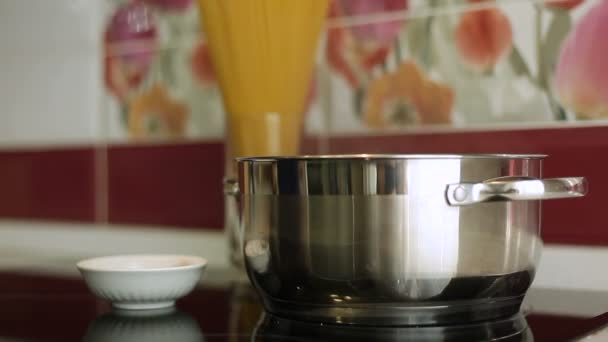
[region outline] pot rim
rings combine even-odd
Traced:
[[[301,160],[305,161],[310,160],[314,161],[329,160],[400,160],[423,159],[431,160],[478,159],[545,159],[548,155],[540,154],[338,154],[334,155],[305,155],[283,156],[263,156],[241,157],[235,158],[237,162],[266,162],[292,160],[293,161]]]

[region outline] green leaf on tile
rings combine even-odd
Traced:
[[[355,91],[355,93],[353,99],[354,103],[353,104],[355,111],[356,116],[360,118],[362,118],[363,114],[363,107],[366,95],[366,91],[367,90],[362,87],[358,87]]]
[[[572,25],[572,19],[569,11],[551,11],[553,16],[552,20],[549,27],[542,44],[543,58],[543,65],[546,71],[553,70],[559,54],[559,50],[564,39],[571,29]]]
[[[407,41],[407,45],[409,49],[409,53],[415,60],[423,65],[427,64],[429,58],[428,51],[430,44],[430,33],[428,27],[428,18],[419,18],[412,20],[408,23],[406,33]]]
[[[509,62],[511,65],[516,75],[521,76],[526,76],[530,77],[531,75],[530,70],[528,66],[520,52],[515,46],[511,51],[509,58]]]
[[[120,107],[120,115],[121,123],[124,125],[122,126],[126,128],[128,127],[129,115],[129,107],[125,104],[121,104]]]

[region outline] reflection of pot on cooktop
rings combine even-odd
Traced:
[[[409,327],[382,327],[360,326],[328,324],[297,321],[266,315],[257,326],[253,340],[257,342],[278,341],[347,341],[352,342],[375,341],[379,342],[408,341],[433,342],[437,341],[450,342],[462,341],[471,342],[491,341],[508,342],[530,342],[534,339],[523,315],[517,315],[506,319],[483,323],[447,326]]]

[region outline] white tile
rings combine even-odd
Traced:
[[[0,4],[0,70],[2,75],[0,82],[0,148],[10,145],[37,144],[55,144],[78,143],[95,141],[99,136],[99,113],[101,88],[101,44],[102,0],[2,0]]]

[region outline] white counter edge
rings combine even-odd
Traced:
[[[166,229],[132,226],[67,223],[53,223],[45,221],[14,221],[0,220],[0,267],[17,267],[44,258],[69,262],[84,258],[103,255],[141,253],[163,253],[199,255],[207,259],[211,268],[221,269],[229,267],[226,239],[223,232],[208,230],[188,230],[173,228]],[[547,288],[604,291],[608,291],[608,247],[593,247],[546,244],[533,286],[539,288]]]

